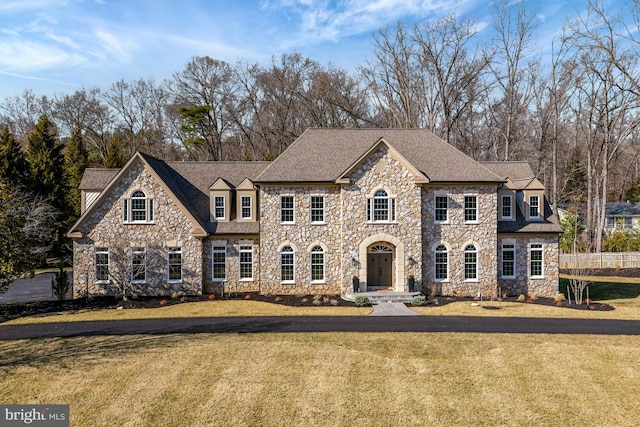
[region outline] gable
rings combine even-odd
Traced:
[[[383,140],[390,147],[413,169],[431,182],[504,182],[503,178],[494,173],[427,130],[419,129],[308,129],[295,141],[269,166],[256,179],[257,183],[310,182],[334,183],[346,174]]]

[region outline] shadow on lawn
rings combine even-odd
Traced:
[[[596,301],[605,301],[619,299],[634,299],[640,297],[640,284],[630,283],[604,282],[592,281],[588,286],[590,299]],[[569,279],[561,278],[559,289],[566,296],[568,295],[567,288],[569,284]],[[586,299],[586,290],[584,296]]]

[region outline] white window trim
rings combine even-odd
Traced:
[[[313,245],[309,254],[309,262],[310,272],[309,270],[311,281],[309,281],[313,284],[322,284],[326,283],[326,250],[323,246],[318,244],[319,245]],[[323,275],[322,279],[313,279],[313,265],[314,267],[312,256],[315,253],[321,253],[323,257],[322,260],[322,268]],[[315,252],[312,250],[316,247],[319,247],[323,250],[320,252]],[[295,260],[295,255],[294,258]]]
[[[500,196],[500,207],[499,205],[500,213],[500,218],[504,220],[513,220],[514,218],[514,200],[513,195],[504,195],[504,194]],[[504,205],[503,202],[506,197],[510,200],[510,215],[508,216],[504,216],[503,213],[503,209]]]
[[[434,244],[432,248],[433,257],[434,263],[434,272],[433,276],[435,282],[440,283],[446,283],[450,282],[450,270],[451,252],[450,247],[446,244],[442,242],[437,242],[439,243]],[[446,278],[436,278],[437,273],[437,269],[436,254],[439,253],[444,253],[442,252],[436,252],[436,249],[440,246],[444,246],[446,249],[447,258],[446,269]]]
[[[240,202],[240,216],[242,220],[251,220],[253,217],[253,200],[252,196],[243,195],[239,197],[241,198]],[[244,211],[246,207],[244,206],[243,201],[246,199],[250,200],[249,201],[249,207],[248,205],[249,212],[249,216],[244,216]]]
[[[309,216],[310,224],[318,225],[322,225],[326,224],[326,202],[325,204],[326,199],[324,195],[318,194],[311,194],[309,197]],[[322,201],[322,221],[313,221],[313,212],[314,210],[312,200],[313,202],[313,198],[320,198]]]
[[[211,247],[211,280],[214,282],[222,282],[227,280],[227,252],[226,243],[222,244],[217,244],[214,242]],[[215,255],[213,255],[217,253],[224,253],[224,277],[220,278],[214,277],[215,271]],[[222,251],[214,249],[219,247],[223,248]]]
[[[529,218],[532,219],[540,219],[541,217],[541,196],[537,195],[530,195],[529,198]],[[532,198],[536,198],[537,200],[537,215],[533,216],[531,214],[531,210],[532,206],[531,202]]]
[[[94,283],[99,284],[105,284],[109,283],[109,272],[111,267],[110,265],[111,259],[108,248],[103,246],[96,246],[94,249]],[[107,254],[107,264],[106,262],[107,270],[107,279],[97,279],[97,266],[98,268],[97,259],[97,254]],[[99,248],[104,250],[97,251]]]
[[[172,248],[168,248],[167,255],[167,270],[166,275],[168,283],[182,283],[184,275],[183,266],[183,258],[182,247],[174,247]],[[171,267],[170,258],[170,254],[180,254],[180,279],[170,279],[170,265]]]
[[[283,245],[278,251],[279,258],[280,276],[280,284],[295,284],[296,278],[296,270],[295,266],[296,262],[296,249],[291,245]],[[283,251],[284,247],[288,247],[293,250],[290,252],[285,252],[292,254],[292,279],[282,280],[282,259]]]
[[[254,281],[255,273],[255,265],[254,252],[253,247],[254,247],[253,243],[247,243],[239,242],[238,259],[238,276],[240,282],[245,282]],[[242,277],[242,266],[243,264],[241,258],[241,253],[251,253],[251,277]],[[249,250],[243,249],[247,247],[251,248]]]
[[[213,212],[215,220],[222,220],[226,219],[226,201],[224,196],[218,195],[214,195],[214,204],[213,208],[214,212]],[[220,207],[222,210],[222,216],[217,215],[217,212]],[[218,200],[222,200],[222,206],[218,206],[217,203]]]
[[[544,272],[545,274],[544,243],[532,242],[528,246],[529,257],[528,268],[528,272],[531,279],[544,279],[545,277]],[[541,267],[541,275],[531,275],[532,265],[532,253],[534,249],[533,246],[539,246],[539,248],[534,248],[541,253],[541,261],[540,259]]]
[[[296,203],[295,198],[293,194],[281,194],[280,197],[280,224],[284,224],[287,225],[291,224],[295,224],[295,220],[296,216],[295,213],[296,209]],[[283,221],[282,218],[283,209],[282,202],[283,198],[291,198],[292,200],[292,207],[287,209],[292,211],[292,220],[290,221]]]
[[[396,202],[397,196],[385,188],[380,187],[375,189],[367,196],[366,215],[368,224],[397,224],[397,207]],[[387,215],[387,219],[379,220],[375,220],[375,205],[374,201],[376,198],[375,194],[382,189],[386,194],[385,198],[388,202]]]
[[[436,191],[434,195],[434,209],[433,213],[434,217],[434,223],[439,224],[448,224],[450,216],[449,213],[449,200],[450,198],[447,192]],[[437,198],[446,198],[446,220],[437,220]]]
[[[479,249],[477,244],[473,243],[468,243],[463,246],[463,267],[462,271],[464,279],[464,282],[479,282],[479,273],[480,269],[479,264],[480,257],[479,256]],[[475,251],[471,251],[468,253],[475,253],[476,257],[475,258],[475,278],[466,278],[466,256],[467,252],[466,249],[469,245],[473,245],[475,247]]]
[[[479,224],[479,195],[477,194],[464,194],[463,197],[463,223],[466,224]],[[464,200],[468,197],[472,197],[475,198],[475,220],[466,220],[466,200]]]
[[[131,283],[142,284],[146,283],[147,279],[147,257],[146,248],[142,247],[131,247]],[[134,279],[134,265],[133,263],[137,255],[143,255],[144,275],[144,279]]]
[[[506,241],[502,243],[501,251],[502,257],[501,278],[508,279],[515,279],[517,276],[517,250],[515,242]],[[513,275],[504,275],[504,252],[509,252],[513,252]],[[505,246],[512,246],[512,248],[506,248],[506,251],[505,250]]]
[[[136,189],[132,190],[128,196],[122,199],[122,219],[124,224],[155,224],[156,205],[152,196],[147,194],[147,192],[137,187]],[[142,191],[145,195],[145,220],[133,220],[132,198],[131,196],[137,191]]]

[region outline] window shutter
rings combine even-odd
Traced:
[[[367,199],[367,206],[366,219],[367,221],[371,221],[371,207],[372,199]]]
[[[148,199],[148,214],[149,222],[152,222],[154,219],[154,206],[153,199]]]
[[[123,221],[126,222],[128,221],[128,199],[124,199],[123,202]]]
[[[391,207],[391,216],[390,221],[395,221],[396,217],[395,200],[396,199],[390,199]]]

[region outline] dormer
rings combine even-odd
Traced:
[[[228,222],[231,217],[232,195],[233,186],[223,179],[219,178],[209,187],[210,203],[210,222]]]
[[[498,192],[498,219],[502,221],[516,221],[517,199],[516,195],[517,193],[517,186],[508,178],[506,183],[499,187]]]
[[[246,177],[236,188],[236,203],[237,221],[243,221],[247,222],[252,221],[257,221],[257,189],[253,182]]]
[[[544,220],[544,208],[545,204],[544,197],[545,186],[536,178],[534,178],[526,185],[522,192],[522,197],[519,197],[519,202],[521,210],[523,213],[526,221],[540,221]]]

